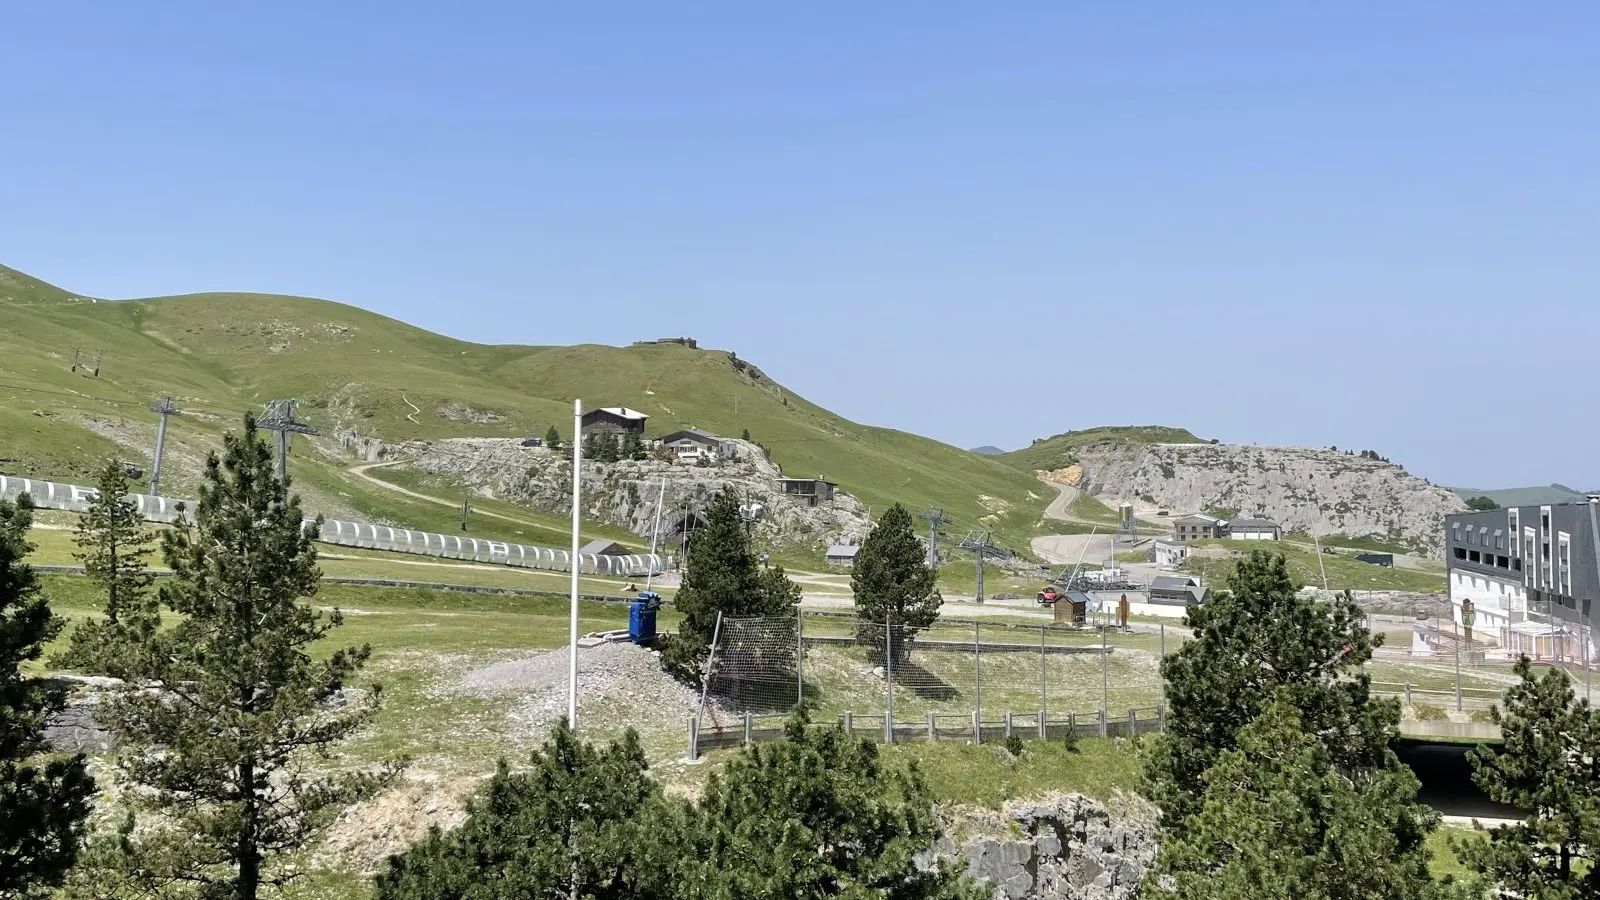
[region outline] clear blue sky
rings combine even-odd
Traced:
[[[1600,6],[1593,3],[918,3],[712,4],[98,3],[11,4],[0,40],[0,261],[78,291],[112,298],[219,289],[298,293],[350,302],[468,340],[604,344],[677,333],[738,352],[803,394],[850,417],[970,445],[1016,446],[1068,428],[1117,423],[1174,423],[1226,441],[1371,447],[1437,482],[1491,486],[1555,481],[1600,487],[1590,342],[1600,330]]]

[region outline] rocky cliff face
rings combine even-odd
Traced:
[[[1002,812],[968,812],[956,816],[936,850],[938,856],[963,858],[969,876],[993,890],[995,900],[1128,900],[1138,896],[1141,883],[1152,866],[1157,849],[1154,809],[1142,801],[1131,800],[1121,815],[1114,817],[1106,807],[1082,795],[1068,794],[1040,800],[1010,802]]]
[[[1442,517],[1467,508],[1461,498],[1445,488],[1434,486],[1394,464],[1323,449],[1213,444],[1098,445],[1083,448],[1077,456],[1079,487],[1109,503],[1132,502],[1141,516],[1163,508],[1175,515],[1212,509],[1234,511],[1236,515],[1268,517],[1290,531],[1394,538],[1437,554],[1442,548]]]
[[[810,507],[781,491],[780,472],[753,443],[729,441],[736,458],[706,467],[656,459],[610,463],[585,462],[582,475],[584,516],[627,529],[647,539],[653,532],[662,484],[666,485],[661,517],[661,531],[664,541],[690,512],[702,514],[712,497],[724,487],[732,487],[745,503],[760,504],[763,518],[754,526],[757,536],[782,544],[816,546],[865,538],[866,507],[849,494],[837,492],[833,501]],[[570,462],[543,449],[522,448],[516,439],[453,439],[430,443],[409,465],[424,471],[451,476],[478,489],[485,496],[516,500],[547,511],[565,513],[571,509]]]

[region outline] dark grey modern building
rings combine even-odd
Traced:
[[[1445,520],[1445,551],[1450,598],[1457,625],[1461,624],[1462,605],[1470,599],[1475,613],[1473,625],[1474,645],[1487,645],[1542,658],[1593,658],[1592,628],[1600,589],[1600,502],[1515,507],[1450,515]]]

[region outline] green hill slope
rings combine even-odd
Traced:
[[[1006,545],[1024,550],[1047,501],[1030,474],[991,458],[907,433],[853,423],[813,404],[726,352],[669,345],[544,347],[479,345],[455,340],[353,307],[321,300],[260,294],[205,294],[98,303],[0,266],[0,311],[9,325],[0,335],[0,467],[22,475],[81,478],[108,454],[146,463],[153,444],[156,418],[147,408],[160,393],[172,393],[186,413],[170,427],[163,483],[172,494],[191,489],[204,453],[247,411],[280,396],[302,400],[301,416],[323,432],[323,438],[296,441],[291,472],[316,509],[427,527],[450,513],[383,490],[347,471],[357,460],[341,457],[337,436],[353,433],[395,441],[461,437],[542,435],[551,424],[570,437],[572,398],[582,397],[587,407],[624,404],[649,414],[652,436],[689,425],[736,436],[747,428],[789,475],[826,477],[879,510],[898,500],[911,507],[942,506],[955,521],[951,529],[990,527]],[[100,377],[70,370],[75,346],[90,360],[102,350]],[[486,525],[512,539],[523,534],[508,525]]]
[[[1075,462],[1078,450],[1083,447],[1101,443],[1145,444],[1170,443],[1208,443],[1186,429],[1152,425],[1148,426],[1106,426],[1066,432],[1036,442],[1029,447],[1005,453],[994,458],[1019,469],[1030,472],[1063,468]]]
[[[1545,486],[1493,489],[1449,488],[1464,499],[1469,500],[1482,496],[1487,496],[1502,507],[1558,504],[1562,503],[1585,502],[1588,495],[1561,484],[1552,484]]]

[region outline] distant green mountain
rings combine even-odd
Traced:
[[[1076,462],[1078,449],[1088,446],[1103,443],[1142,444],[1183,443],[1189,444],[1212,443],[1196,436],[1186,429],[1152,425],[1148,426],[1106,426],[1067,432],[1034,441],[1031,446],[1002,454],[997,458],[1026,472],[1064,468]]]
[[[982,455],[991,456],[1003,455],[1004,451],[999,448],[991,445],[984,445],[979,447],[973,448],[971,452]]]
[[[343,455],[339,441],[355,434],[395,442],[445,438],[542,436],[551,425],[570,439],[574,397],[587,406],[624,405],[647,413],[652,437],[689,425],[736,437],[746,430],[789,475],[827,478],[879,511],[898,500],[914,510],[941,506],[959,527],[993,529],[997,543],[1025,549],[1048,500],[1032,475],[997,460],[913,434],[849,421],[809,402],[734,353],[669,344],[554,346],[479,345],[442,336],[366,310],[318,299],[246,293],[216,293],[111,302],[95,301],[0,265],[0,472],[82,481],[98,461],[114,455],[147,465],[157,420],[148,408],[160,394],[171,393],[185,413],[169,426],[163,488],[180,496],[194,489],[205,453],[219,444],[221,433],[273,398],[298,398],[301,416],[324,434],[309,443],[296,440],[290,469],[312,510],[358,514],[415,527],[451,513],[380,490],[347,470],[358,461]],[[75,347],[86,364],[103,352],[99,377],[72,365]],[[619,343],[643,336],[618,334]]]
[[[1586,494],[1561,484],[1552,484],[1547,486],[1543,486],[1497,489],[1485,489],[1454,487],[1449,489],[1468,501],[1479,496],[1486,496],[1502,507],[1540,505],[1548,505],[1573,502],[1585,502],[1587,498]]]

